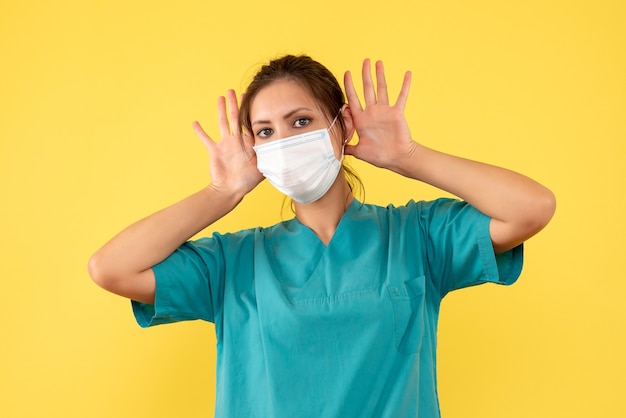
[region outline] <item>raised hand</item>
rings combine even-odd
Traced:
[[[356,92],[350,72],[345,72],[344,81],[346,93],[354,124],[360,141],[355,145],[346,145],[345,153],[382,168],[390,169],[395,171],[399,161],[408,157],[415,151],[415,143],[412,139],[404,114],[404,110],[408,95],[411,79],[411,73],[406,71],[400,93],[394,105],[390,105],[388,95],[383,65],[381,61],[376,62],[376,87],[372,79],[370,59],[366,59],[363,63],[362,71],[363,87],[363,94],[365,102],[365,107],[362,106]]]
[[[211,187],[223,191],[237,193],[244,195],[250,191],[263,180],[262,174],[258,171],[256,155],[253,149],[254,140],[250,132],[243,132],[239,124],[239,108],[236,95],[233,90],[228,90],[226,97],[218,98],[218,125],[222,141],[217,142],[207,135],[198,122],[194,122],[193,126],[196,133],[208,149],[210,156]]]

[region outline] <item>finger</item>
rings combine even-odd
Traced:
[[[352,145],[346,144],[344,148],[344,155],[351,155],[356,157],[356,153],[359,151],[357,149],[358,145]]]
[[[254,138],[251,131],[245,127],[242,127],[242,131],[243,133],[242,138],[242,142],[244,147],[247,151],[251,151],[254,152],[253,149],[254,144],[255,146]]]
[[[230,132],[234,135],[241,135],[241,130],[239,127],[239,108],[235,91],[231,89],[227,91],[226,101],[228,106],[229,114],[229,122]]]
[[[253,140],[253,136],[250,130],[245,127],[245,123],[240,123],[239,118],[239,111],[237,116],[238,120],[238,126],[246,142],[251,139]],[[244,99],[246,95],[245,93],[241,93],[239,97],[239,103],[243,103]],[[255,145],[254,144],[252,141],[252,145]]]
[[[253,135],[251,131],[247,128],[246,129],[245,123],[240,123],[239,118],[239,113],[237,116],[238,129],[239,127],[242,137],[242,142],[245,150],[253,152],[253,147],[255,144]],[[245,93],[241,93],[239,97],[239,103],[243,103],[245,97]]]
[[[373,84],[371,73],[371,63],[369,59],[365,59],[363,63],[362,71],[363,89],[364,97],[366,106],[373,105],[376,103],[376,96]]]
[[[351,74],[348,70],[344,75],[344,84],[347,98],[349,106],[353,109],[360,111],[364,110],[363,109],[355,89],[354,86]]]
[[[376,61],[377,93],[378,103],[386,105],[389,103],[388,98],[387,86],[384,71],[384,67],[382,61]]]
[[[217,103],[218,113],[218,130],[219,128],[221,138],[224,138],[230,135],[230,128],[227,113],[226,104],[226,100],[224,96],[220,96]]]
[[[402,86],[397,100],[395,106],[397,106],[404,110],[407,101],[411,83],[412,77],[412,73],[409,71],[407,71],[404,77]]]
[[[193,128],[196,134],[207,148],[211,150],[214,145],[214,143],[212,139],[208,136],[201,126],[197,121],[194,121],[192,125]]]

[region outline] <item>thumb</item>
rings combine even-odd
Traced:
[[[356,145],[352,145],[346,144],[344,147],[344,154],[347,155],[351,155],[357,158],[359,158],[358,155],[359,150],[358,149],[358,144]]]
[[[196,134],[207,148],[210,150],[213,146],[214,145],[214,141],[208,136],[201,126],[197,121],[194,121],[192,125],[193,128]]]

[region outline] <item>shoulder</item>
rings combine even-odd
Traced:
[[[359,212],[366,216],[375,216],[402,219],[414,218],[427,220],[431,218],[446,216],[446,217],[455,216],[461,214],[471,216],[480,213],[466,202],[458,199],[450,198],[440,198],[433,200],[409,200],[406,204],[402,205],[389,204],[385,206],[370,204],[362,204]]]
[[[241,247],[254,246],[259,239],[264,240],[272,239],[279,235],[285,231],[289,231],[293,220],[286,220],[267,227],[260,226],[252,228],[243,229],[235,232],[213,232],[211,236],[200,238],[190,243],[202,247],[213,247],[218,246],[225,250],[232,250]]]

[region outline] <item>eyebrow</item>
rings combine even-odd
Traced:
[[[290,111],[282,117],[284,118],[282,119],[287,119],[291,118],[294,114],[304,110],[304,111],[308,111],[312,112],[313,110],[309,108],[305,107],[300,107]],[[268,124],[271,122],[268,120],[256,120],[251,123],[251,127],[257,124]]]

